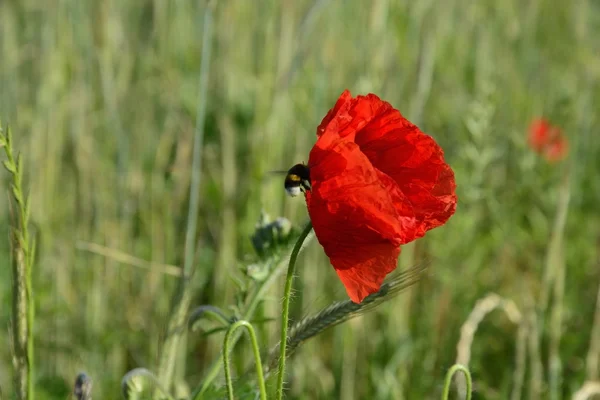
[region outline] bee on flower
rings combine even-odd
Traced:
[[[359,303],[367,296],[378,291],[386,275],[396,268],[401,246],[425,235],[427,231],[444,224],[455,212],[457,200],[455,192],[456,185],[452,169],[444,160],[443,150],[434,140],[402,116],[400,112],[374,94],[352,97],[349,91],[344,91],[317,128],[317,140],[309,155],[307,164],[296,164],[289,170],[285,180],[285,189],[290,196],[304,195],[314,232],[353,302]]]

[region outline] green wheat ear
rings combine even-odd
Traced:
[[[30,198],[24,187],[23,180],[24,173],[21,153],[16,153],[13,144],[11,128],[7,128],[5,133],[0,122],[0,147],[4,151],[6,158],[2,163],[5,169],[11,174],[12,182],[10,186],[14,202],[10,202],[11,227],[10,236],[12,272],[11,278],[13,295],[12,304],[12,338],[13,364],[15,372],[15,391],[17,399],[34,399],[34,368],[35,364],[34,351],[34,324],[35,312],[33,299],[32,276],[32,270],[35,257],[35,240],[31,237],[29,228],[30,220]]]
[[[372,310],[386,301],[392,299],[404,290],[417,283],[427,269],[429,262],[422,262],[408,269],[392,275],[381,287],[379,291],[370,295],[358,304],[348,300],[333,303],[312,316],[305,317],[290,327],[290,332],[288,336],[288,356],[304,342],[328,329]],[[264,370],[267,377],[277,364],[280,344],[279,342],[269,353],[269,363]]]

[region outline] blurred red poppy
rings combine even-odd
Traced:
[[[534,120],[530,127],[529,134],[529,143],[533,150],[542,155],[550,162],[554,162],[562,160],[568,154],[568,143],[566,139],[559,128],[551,125],[547,120],[539,118],[539,119]]]
[[[421,237],[429,230],[444,224],[455,213],[456,203],[454,172],[444,160],[442,148],[429,136],[403,117],[400,112],[374,94],[353,98],[349,91],[345,91],[317,128],[317,141],[310,153],[308,165],[299,164],[290,169],[286,182],[286,188],[291,195],[305,193],[308,210],[317,239],[323,247],[352,301],[359,303],[368,295],[378,291],[386,275],[396,268],[401,245]]]

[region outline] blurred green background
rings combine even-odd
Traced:
[[[469,366],[475,379],[475,399],[568,398],[587,380],[599,379],[600,315],[594,319],[600,276],[600,141],[597,127],[600,98],[600,3],[593,0],[414,1],[406,0],[285,0],[279,1],[224,0],[216,2],[209,79],[195,269],[193,306],[207,303],[226,309],[234,300],[240,267],[254,258],[250,237],[262,211],[287,218],[300,227],[308,218],[303,200],[286,198],[282,176],[268,174],[307,160],[318,123],[346,87],[355,95],[375,92],[440,142],[456,175],[459,206],[450,222],[404,248],[400,260],[402,268],[429,259],[431,272],[420,284],[372,313],[332,329],[301,347],[288,366],[289,399],[438,399],[446,370],[457,360],[461,328],[480,299],[491,293],[499,294],[509,312],[493,311],[481,322],[471,345]],[[0,117],[13,128],[17,149],[23,152],[38,248],[35,270],[37,386],[39,398],[65,398],[78,371],[84,370],[94,379],[94,398],[119,398],[121,376],[134,367],[156,368],[177,281],[170,266],[182,266],[189,197],[192,147],[197,105],[205,1],[4,0],[0,2]],[[295,319],[347,296],[316,240],[300,258],[291,315]],[[8,399],[12,390],[9,332],[11,287],[8,193],[0,198],[0,300],[0,387]],[[222,332],[209,337],[188,334],[176,371],[178,390],[196,386],[220,350]],[[527,148],[528,123],[541,115],[562,128],[570,143],[568,160],[551,165]],[[261,307],[260,315],[278,319],[283,283],[281,278]],[[261,324],[259,339],[266,350],[278,341],[279,324]],[[251,361],[244,340],[235,348],[238,373]],[[551,364],[558,365],[559,387],[550,385]],[[8,187],[8,174],[2,172],[3,187]]]

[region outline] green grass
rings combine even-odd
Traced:
[[[243,267],[256,259],[250,238],[263,209],[272,216],[286,216],[298,228],[308,220],[303,200],[286,198],[281,177],[267,173],[307,160],[317,125],[345,87],[354,94],[372,92],[389,101],[440,143],[457,177],[459,204],[455,216],[445,225],[403,249],[401,264],[404,268],[429,259],[430,274],[421,283],[367,315],[332,328],[299,348],[287,365],[288,399],[440,399],[446,372],[455,362],[462,329],[478,301],[492,292],[512,302],[522,317],[517,325],[503,313],[494,310],[479,323],[470,347],[469,368],[473,376],[474,399],[567,399],[588,381],[600,380],[600,314],[596,305],[600,281],[599,256],[600,140],[598,135],[600,94],[600,4],[591,0],[473,1],[337,0],[253,1],[217,1],[207,91],[207,104],[193,270],[191,307],[209,304],[233,314]],[[23,153],[24,185],[31,193],[30,233],[37,243],[34,269],[36,398],[65,398],[80,370],[92,377],[94,398],[119,398],[123,374],[140,366],[156,373],[180,278],[164,272],[185,263],[193,142],[198,108],[204,10],[204,2],[184,0],[174,2],[66,0],[46,3],[8,0],[0,3],[0,117],[12,127],[15,148]],[[313,240],[299,259],[290,316],[295,321],[347,296],[318,243]],[[193,391],[219,356],[224,331],[207,337],[193,331],[181,339],[173,371],[176,392]],[[552,166],[527,149],[526,134],[530,119],[543,114],[563,129],[570,142],[570,159]],[[7,343],[11,304],[8,194],[0,201],[0,255],[0,343]],[[279,318],[284,281],[280,276],[259,305],[256,318]],[[14,393],[10,346],[0,346],[0,393]],[[234,378],[253,366],[251,349],[245,340],[236,345],[231,361]],[[280,340],[278,322],[256,324],[258,341],[266,352]],[[115,250],[148,262],[135,265],[114,256]],[[93,253],[85,243],[106,246],[113,251]],[[0,177],[7,189],[11,177],[5,172]],[[522,391],[513,390],[522,371]],[[555,223],[564,211],[564,224]]]

